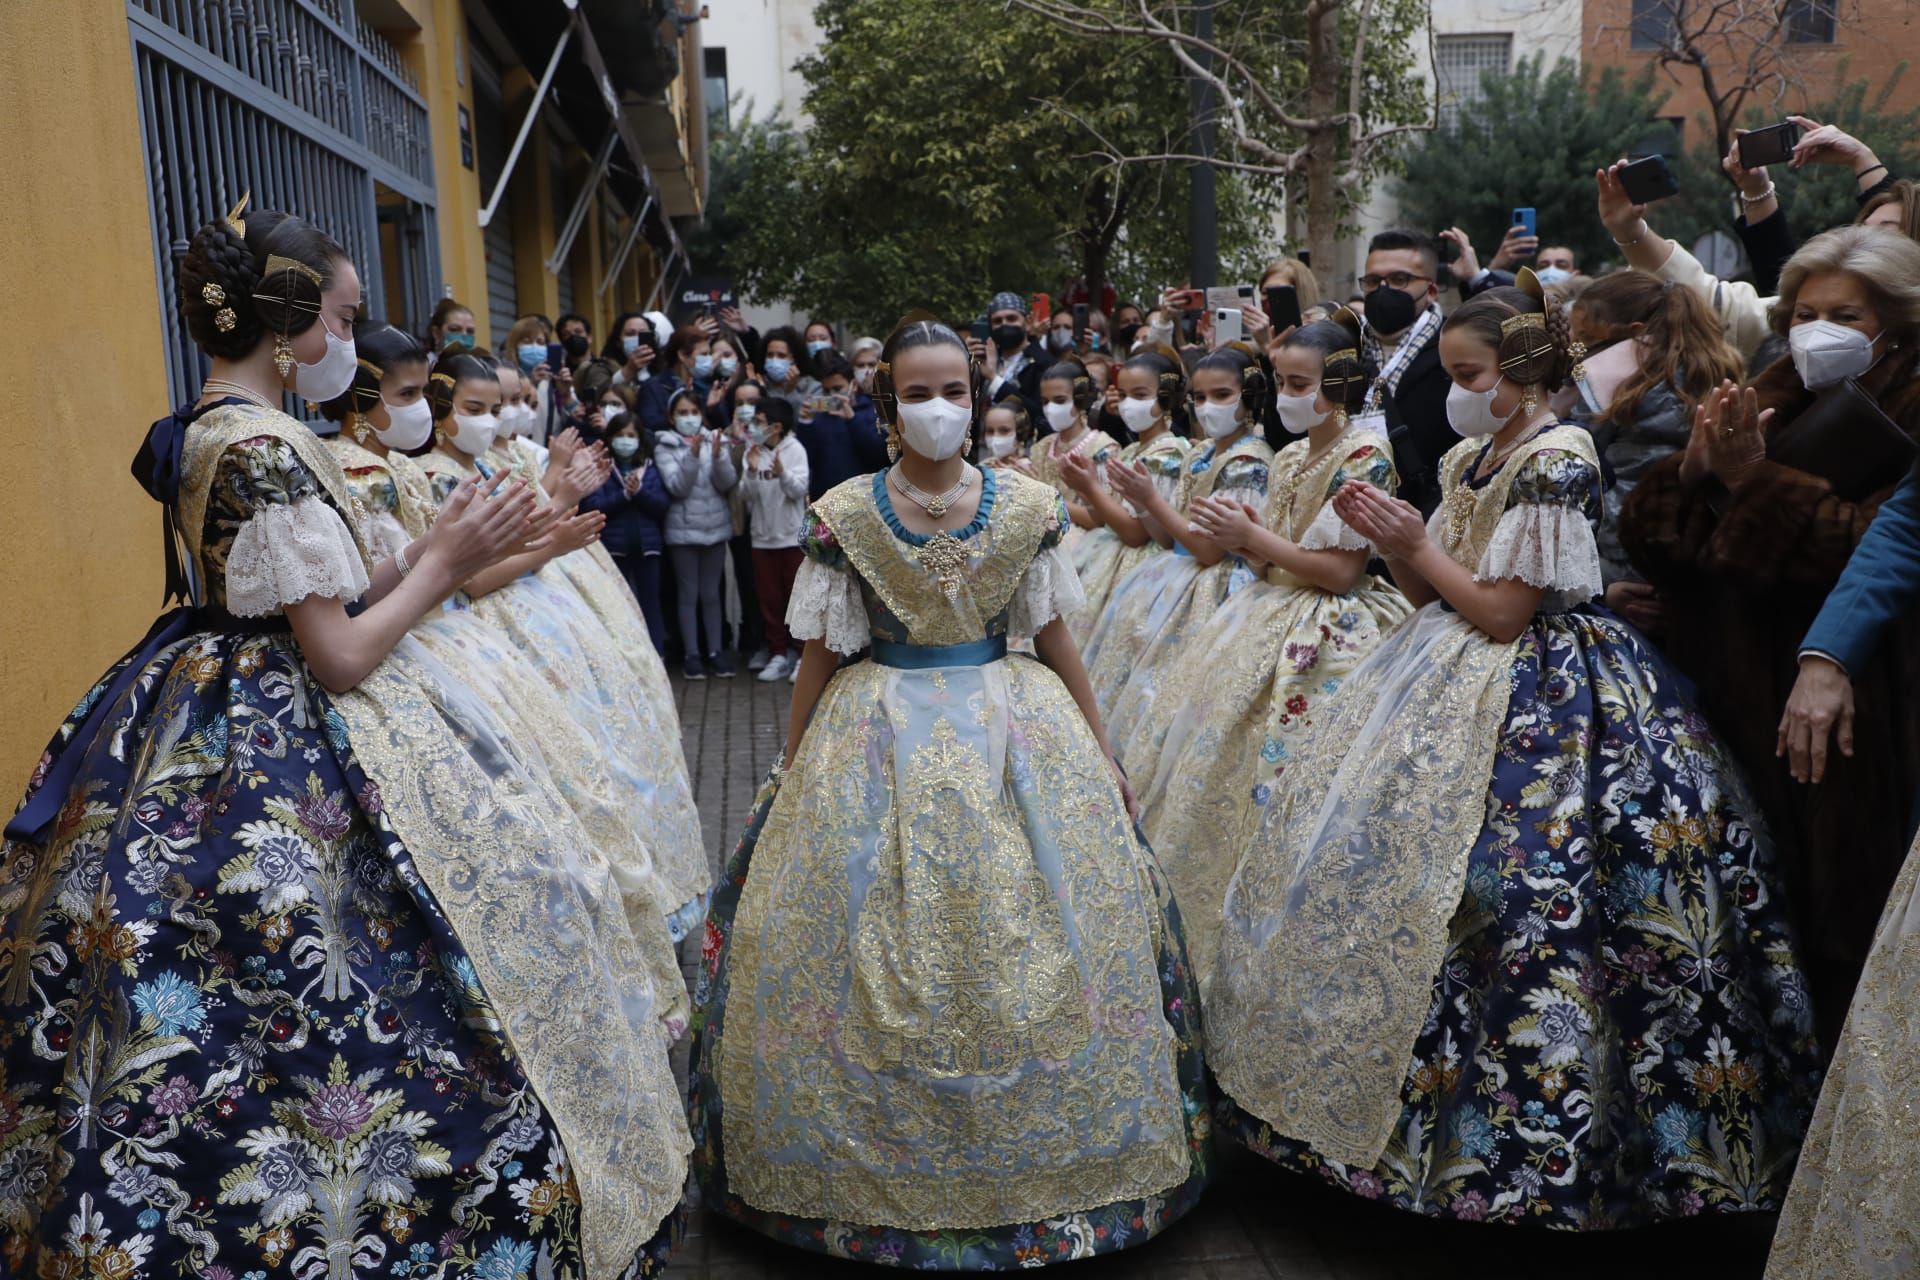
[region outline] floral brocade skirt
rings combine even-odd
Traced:
[[[1067,618],[1067,624],[1076,644],[1084,651],[1117,583],[1161,548],[1150,542],[1140,547],[1129,547],[1109,528],[1103,527],[1087,531],[1073,546],[1073,558],[1086,603]]]
[[[0,1274],[74,1277],[269,1275],[470,1278],[583,1274],[581,1198],[566,1148],[506,1039],[471,959],[385,815],[379,790],[362,770],[333,699],[312,679],[290,635],[198,632],[160,650],[110,710],[45,844],[8,843],[0,860]],[[625,1268],[627,1276],[657,1274],[683,1229],[677,1208]],[[116,666],[62,726],[57,747],[121,669]]]
[[[1429,1216],[1586,1230],[1626,1228],[1704,1213],[1779,1210],[1820,1081],[1810,1012],[1768,839],[1737,768],[1688,699],[1683,680],[1632,629],[1598,608],[1538,616],[1516,650],[1482,831],[1472,848],[1425,1023],[1412,1047],[1395,1130],[1376,1166],[1357,1169],[1328,1160],[1221,1095],[1221,1126],[1263,1156],[1361,1195]],[[1391,660],[1397,645],[1389,638],[1369,664]],[[1394,698],[1391,674],[1367,692]]]
[[[1092,735],[1054,674],[1018,655],[979,666],[905,671],[865,660],[843,668],[825,690],[793,766],[765,789],[712,899],[697,989],[689,1106],[697,1170],[709,1208],[782,1242],[815,1252],[918,1269],[1003,1270],[1094,1256],[1150,1240],[1196,1204],[1208,1174],[1210,1119],[1192,987],[1176,910],[1145,847],[1131,828]]]

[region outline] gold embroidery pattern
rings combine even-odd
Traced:
[[[1420,610],[1359,667],[1278,788],[1229,885],[1209,1011],[1209,1053],[1218,1081],[1242,1108],[1332,1160],[1359,1168],[1373,1168],[1392,1135],[1411,1049],[1426,1016],[1473,845],[1480,833],[1516,643],[1500,644],[1436,604]],[[1469,509],[1457,496],[1478,441],[1458,445],[1442,460],[1443,509],[1465,513],[1442,524],[1443,547],[1456,560],[1472,567],[1489,543],[1524,459],[1541,449],[1570,449],[1591,458],[1591,444],[1578,428],[1553,428],[1523,447],[1481,491]]]
[[[347,724],[355,756],[379,786],[381,806],[469,957],[528,1079],[561,1135],[582,1197],[583,1248],[591,1274],[619,1274],[678,1202],[691,1148],[655,1008],[658,998],[603,861],[591,855],[577,831],[547,797],[524,785],[529,771],[504,740],[463,741],[453,725],[485,726],[457,712],[465,693],[435,685],[435,664],[422,664],[406,640],[355,689],[331,700]],[[305,426],[282,414],[222,406],[206,413],[188,434],[181,502],[187,536],[197,557],[211,484],[221,452],[231,443],[268,434],[287,443],[343,512],[351,495],[338,459]]]
[[[1057,497],[1049,486],[1005,470],[995,473],[996,498],[985,528],[966,539],[945,538],[967,556],[964,565],[955,553],[945,548],[928,558],[939,538],[917,548],[896,537],[877,507],[869,477],[860,477],[836,487],[815,503],[815,511],[826,522],[856,571],[920,645],[951,645],[981,638],[985,622],[1005,609],[1055,516]]]
[[[1914,1274],[1920,1262],[1920,1113],[1914,1099],[1920,1078],[1920,884],[1920,843],[1915,843],[1888,900],[1800,1156],[1769,1257],[1766,1280],[1877,1280]]]
[[[921,1231],[1006,1225],[1165,1192],[1191,1172],[1170,1032],[1159,1003],[1157,896],[1110,775],[1095,766],[1099,747],[1056,675],[1018,656],[979,667],[915,673],[859,662],[834,676],[767,817],[736,919],[727,959],[731,995],[715,1073],[726,1107],[724,1138],[730,1189],[760,1210]],[[943,597],[900,551],[891,566],[868,544],[861,553],[909,613],[934,619],[943,644],[981,638],[981,620],[959,638]],[[1004,515],[1040,523],[1014,485]],[[836,510],[843,547],[866,525]],[[1042,512],[1055,501],[1052,491],[1027,480]]]

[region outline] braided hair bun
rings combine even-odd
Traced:
[[[273,210],[254,210],[241,219],[234,214],[208,222],[195,234],[177,270],[180,315],[195,343],[210,356],[232,359],[245,357],[270,334],[296,335],[318,322],[321,297],[348,254],[336,241],[303,219]]]
[[[1557,387],[1567,379],[1571,368],[1569,323],[1563,307],[1545,300],[1540,286],[1530,269],[1522,268],[1517,286],[1489,288],[1450,314],[1443,323],[1443,330],[1465,329],[1496,351],[1499,370],[1504,377],[1523,385]]]
[[[1291,332],[1280,344],[1281,348],[1307,347],[1320,353],[1323,359],[1321,392],[1329,403],[1352,413],[1362,409],[1373,380],[1362,355],[1361,326],[1359,318],[1349,308],[1341,307],[1328,319],[1313,322]]]

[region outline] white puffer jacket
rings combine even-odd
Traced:
[[[700,437],[687,438],[671,431],[658,435],[653,458],[671,500],[665,524],[665,541],[668,546],[708,546],[729,541],[733,530],[728,494],[736,487],[739,478],[728,445],[718,433],[703,430]],[[704,437],[706,442],[697,457],[691,450],[691,440]]]

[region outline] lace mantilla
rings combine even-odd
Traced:
[[[1033,559],[1009,603],[1007,630],[1011,636],[1031,636],[1043,629],[1055,618],[1071,614],[1085,605],[1086,596],[1064,541],[1040,551]]]
[[[319,497],[306,496],[290,504],[262,506],[237,532],[228,562],[226,580],[227,608],[238,617],[263,617],[314,596],[352,601],[365,592],[370,582],[350,531],[335,510]]]
[[[844,561],[832,566],[810,558],[803,560],[794,583],[786,619],[790,634],[797,640],[824,639],[829,649],[843,655],[857,654],[869,645],[871,625],[856,579]]]

